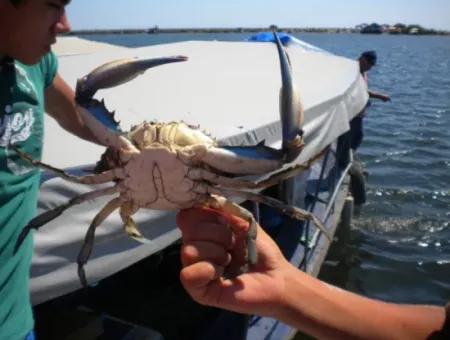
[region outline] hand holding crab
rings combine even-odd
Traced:
[[[281,150],[276,150],[260,144],[253,147],[222,147],[198,129],[181,122],[159,123],[144,122],[134,127],[127,133],[121,132],[111,113],[105,107],[102,103],[92,98],[98,89],[112,87],[130,80],[150,67],[168,63],[184,61],[188,59],[182,56],[152,59],[114,61],[98,68],[77,82],[77,100],[82,118],[100,143],[108,147],[96,167],[97,174],[77,177],[30,158],[15,147],[18,153],[36,166],[52,171],[64,179],[78,183],[87,184],[111,183],[111,186],[76,196],[65,204],[43,213],[35,218],[23,229],[17,244],[17,248],[31,229],[38,228],[61,214],[71,206],[105,195],[116,195],[97,214],[89,227],[77,260],[79,277],[83,285],[88,285],[84,268],[92,251],[96,228],[114,211],[118,209],[126,231],[129,236],[139,241],[145,240],[131,217],[141,208],[164,210],[175,210],[192,207],[209,207],[240,216],[250,222],[250,229],[247,236],[247,252],[250,265],[256,263],[255,239],[256,235],[256,221],[251,213],[230,199],[236,197],[269,205],[296,219],[310,220],[328,236],[321,222],[311,213],[254,191],[268,187],[297,174],[310,166],[319,155],[305,165],[297,165],[277,172],[283,164],[296,158],[301,151],[303,145],[300,127],[303,119],[303,112],[292,78],[287,55],[275,33],[282,74],[282,86],[280,96],[280,107],[283,135],[283,146]],[[257,182],[236,178],[241,175],[260,175],[276,172],[263,181]]]

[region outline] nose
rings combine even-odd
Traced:
[[[56,24],[55,30],[56,28],[56,33],[66,33],[70,31],[71,29],[69,21],[66,14],[65,12],[59,19]]]

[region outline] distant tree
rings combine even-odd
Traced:
[[[269,30],[272,31],[278,31],[278,26],[273,24],[269,26]]]
[[[401,23],[396,23],[396,24],[392,26],[400,28],[404,28],[407,26],[405,24]]]
[[[410,25],[406,26],[409,28],[407,29],[416,28],[419,30],[424,30],[424,29],[421,25],[415,24]]]
[[[383,33],[383,27],[380,25],[376,23],[373,23],[361,29],[360,33],[367,34],[379,34]]]

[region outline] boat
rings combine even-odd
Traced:
[[[98,228],[93,253],[85,269],[92,287],[83,290],[77,275],[76,257],[91,220],[107,200],[100,199],[75,206],[34,233],[35,247],[31,271],[31,295],[36,317],[37,337],[48,339],[249,339],[287,339],[295,335],[296,330],[276,320],[264,317],[243,315],[198,305],[190,299],[179,283],[179,262],[180,234],[176,227],[174,212],[142,210],[136,215],[136,221],[150,243],[144,245],[132,240],[123,232],[120,217],[113,214]],[[105,62],[126,57],[151,57],[186,55],[190,61],[151,69],[130,83],[98,92],[96,97],[104,99],[108,109],[115,110],[122,127],[126,129],[144,120],[183,121],[200,126],[223,143],[231,145],[254,145],[263,141],[274,148],[281,146],[281,127],[279,119],[279,92],[281,81],[276,46],[269,38],[238,42],[212,41],[188,41],[135,48],[126,48],[95,43],[72,37],[62,37],[56,47],[62,77],[73,86],[78,78]],[[366,84],[360,76],[358,65],[355,61],[332,54],[297,40],[291,40],[286,46],[305,111],[305,147],[294,163],[305,163],[324,150],[328,150],[310,169],[284,184],[268,189],[268,193],[312,212],[323,221],[330,234],[334,234],[342,215],[348,223],[351,195],[348,190],[348,172],[352,165],[351,153],[345,142],[349,129],[349,121],[360,112],[368,100]],[[284,254],[293,264],[313,275],[317,276],[331,242],[310,223],[292,220],[264,206],[243,202],[278,243]],[[46,117],[43,162],[62,168],[74,175],[89,172],[105,148],[78,139],[63,131],[52,118]],[[44,171],[38,205],[39,212],[50,209],[91,188],[67,182]]]

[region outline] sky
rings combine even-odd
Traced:
[[[445,0],[308,0],[169,0],[72,0],[71,4],[66,8],[73,30],[88,29],[135,28],[147,28],[157,26],[161,28],[250,27],[267,27],[274,24],[280,27],[353,27],[362,23],[394,24],[400,22],[406,24],[418,24],[427,28],[450,31],[450,1]]]

